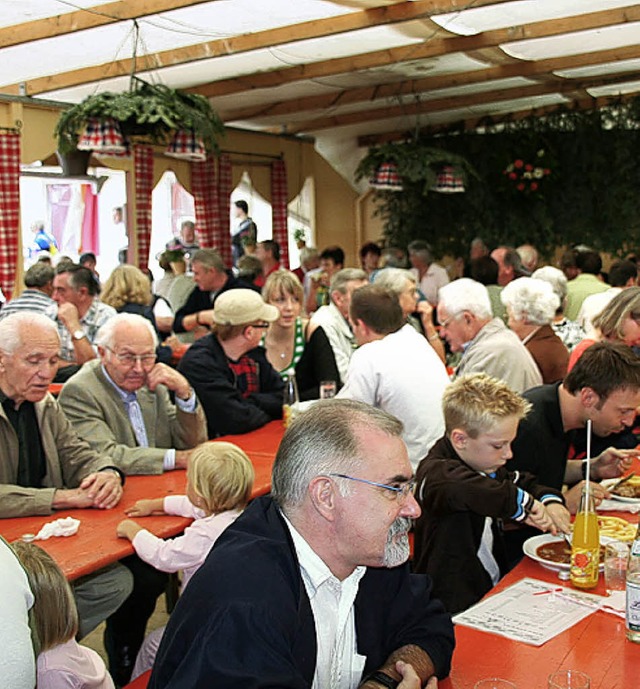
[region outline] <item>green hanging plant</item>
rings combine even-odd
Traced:
[[[218,141],[224,133],[224,125],[205,97],[170,88],[161,84],[150,84],[134,76],[130,91],[118,93],[105,92],[92,95],[62,112],[55,129],[59,151],[64,154],[75,150],[81,133],[91,118],[106,119],[111,118],[117,121],[125,138],[140,137],[154,144],[166,144],[173,133],[179,130],[191,130],[202,140],[207,151],[218,152]]]
[[[477,173],[468,161],[461,155],[439,148],[425,145],[419,142],[407,142],[399,144],[390,143],[370,149],[367,155],[362,160],[356,170],[356,181],[366,178],[372,178],[382,163],[394,162],[397,166],[399,175],[403,183],[421,184],[423,192],[426,196],[436,182],[437,174],[443,166],[448,165],[452,167],[456,173],[461,175],[466,186],[470,177],[477,177]]]

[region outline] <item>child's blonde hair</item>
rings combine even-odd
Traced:
[[[475,438],[491,429],[496,423],[509,417],[516,417],[521,421],[531,408],[531,404],[516,393],[505,383],[482,373],[459,377],[443,393],[443,408],[446,431],[448,435],[456,428],[465,431],[470,438]]]
[[[26,572],[31,590],[35,600],[32,612],[32,631],[35,635],[34,644],[39,652],[46,651],[75,637],[78,630],[78,615],[75,600],[70,586],[65,576],[51,556],[36,545],[19,541],[11,545]]]
[[[251,496],[254,478],[254,468],[248,456],[238,447],[232,443],[215,441],[201,444],[193,452],[189,461],[187,472],[187,479],[198,496],[202,498],[208,511],[216,513],[232,509],[241,509],[245,507]]]

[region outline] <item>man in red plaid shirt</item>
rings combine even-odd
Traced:
[[[264,350],[259,344],[265,329],[280,316],[278,308],[265,304],[258,292],[247,289],[234,289],[223,293],[216,300],[213,311],[213,332],[195,342],[187,351],[180,362],[179,369],[193,387],[206,413],[209,438],[230,434],[246,433],[259,428],[274,419],[281,418],[283,381],[268,361]]]

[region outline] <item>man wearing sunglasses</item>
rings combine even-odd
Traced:
[[[436,688],[438,679],[448,675],[454,644],[452,622],[440,602],[431,598],[429,576],[409,574],[407,529],[421,511],[413,495],[413,473],[402,437],[402,423],[387,413],[355,400],[323,400],[291,422],[278,449],[272,476],[272,495],[254,500],[236,522],[227,529],[185,591],[168,624],[148,689],[175,687],[230,689],[242,688],[325,689]]]

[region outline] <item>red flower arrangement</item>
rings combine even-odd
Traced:
[[[516,190],[523,193],[533,193],[539,190],[540,185],[544,178],[550,174],[551,170],[542,166],[540,160],[537,165],[525,162],[521,159],[516,159],[503,170],[503,174],[512,182]],[[536,152],[536,157],[540,159],[544,157],[545,152],[542,149]]]

